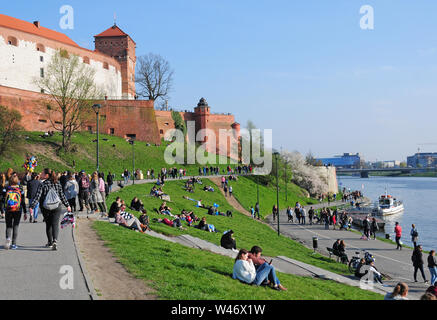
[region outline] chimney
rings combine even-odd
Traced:
[[[38,21],[34,21],[33,24],[38,28],[40,28],[40,22]]]

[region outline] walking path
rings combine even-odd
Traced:
[[[418,278],[419,282],[415,283],[413,277],[413,268],[411,260],[412,250],[404,247],[402,250],[396,250],[396,245],[378,240],[361,240],[361,234],[354,232],[335,230],[330,225],[330,230],[325,230],[324,225],[318,224],[308,225],[310,224],[302,225],[287,222],[286,210],[280,212],[280,233],[293,239],[298,240],[303,244],[309,248],[313,249],[313,237],[318,237],[318,247],[317,251],[323,254],[328,254],[326,247],[332,248],[333,243],[338,239],[345,239],[346,247],[346,252],[349,258],[355,255],[355,251],[368,250],[376,259],[375,265],[379,271],[391,277],[391,281],[384,281],[393,288],[399,281],[406,282],[409,287],[409,295],[410,299],[419,299],[430,284],[424,284],[419,271]],[[273,221],[270,215],[267,220],[276,231],[277,229],[277,221]],[[430,279],[429,272],[425,270],[428,282]]]
[[[45,247],[47,240],[45,226],[40,215],[37,223],[21,222],[19,227],[18,244],[19,248],[15,250],[6,250],[0,244],[0,300],[90,300],[93,296],[86,280],[87,274],[83,272],[75,244],[71,227],[60,230],[57,252]],[[4,231],[6,227],[4,219],[0,223],[0,230]],[[67,279],[68,275],[72,276],[69,283]]]

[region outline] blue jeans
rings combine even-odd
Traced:
[[[35,207],[33,211],[35,221],[38,217],[39,209],[39,204],[40,206],[39,202],[38,202]]]
[[[259,266],[257,270],[256,271],[257,274],[255,279],[253,283],[257,285],[257,286],[261,285],[264,281],[268,279],[269,280],[275,285],[279,285],[280,283],[279,279],[277,278],[275,268],[267,263],[262,264],[264,265]]]
[[[431,275],[431,285],[434,285],[437,279],[437,267],[433,267],[431,268],[431,267],[429,268]]]

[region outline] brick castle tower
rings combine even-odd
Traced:
[[[134,99],[136,95],[135,80],[136,52],[136,44],[129,35],[124,32],[115,24],[112,27],[101,33],[95,36],[95,50],[112,57],[118,61],[119,61],[121,67],[122,85],[122,89],[123,99]]]

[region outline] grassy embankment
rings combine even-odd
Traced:
[[[58,132],[52,137],[42,138],[40,132],[22,132],[23,140],[11,151],[6,153],[0,160],[0,171],[4,171],[10,167],[21,172],[26,156],[35,156],[38,160],[38,166],[37,171],[47,168],[51,168],[58,172],[67,170],[76,171],[84,170],[88,172],[93,172],[96,168],[96,142],[92,142],[96,139],[96,135],[86,132],[82,132],[74,134],[72,142],[76,150],[70,153],[60,150],[62,141],[62,137]],[[124,139],[119,137],[100,134],[99,155],[100,170],[106,174],[110,171],[116,174],[118,179],[125,168],[132,172],[133,162],[133,147]],[[154,168],[156,177],[160,168],[167,167],[172,167],[164,161],[163,155],[169,143],[164,141],[161,146],[147,146],[146,142],[137,141],[134,146],[135,150],[135,167],[142,170],[146,175],[147,169]],[[179,165],[175,164],[176,167],[187,169],[187,175],[197,175],[200,165]],[[215,158],[219,164],[220,157],[214,155]],[[227,165],[217,165],[223,170]]]
[[[100,235],[105,240],[128,270],[139,278],[152,282],[160,297],[164,299],[333,299],[353,299],[357,300],[382,299],[379,295],[329,281],[299,277],[280,273],[280,279],[284,286],[289,287],[290,291],[278,293],[266,288],[259,288],[243,285],[231,278],[233,260],[219,255],[187,248],[101,222],[96,222],[94,226]],[[238,248],[250,248],[254,245],[261,245],[266,256],[275,256],[282,255],[342,274],[348,273],[346,266],[320,255],[314,254],[302,245],[283,236],[279,237],[271,228],[232,209],[219,191],[209,192],[201,190],[204,185],[214,185],[206,178],[203,185],[197,185],[194,195],[183,191],[183,181],[167,182],[163,190],[171,196],[172,201],[169,205],[174,213],[178,213],[183,209],[192,210],[200,217],[206,216],[208,223],[213,224],[222,232],[230,229],[234,230]],[[159,199],[147,197],[152,184],[127,187],[109,196],[108,206],[118,195],[128,203],[136,195],[143,201],[151,219],[163,218],[152,211],[162,203]],[[219,245],[222,233],[211,233],[188,227],[184,224],[187,230],[183,231],[158,223],[151,222],[151,227],[154,231],[173,236],[188,234]],[[233,210],[233,218],[218,216],[208,216],[206,210],[195,207],[195,202],[183,198],[184,195],[194,199],[201,199],[204,204],[218,204],[220,211]]]

